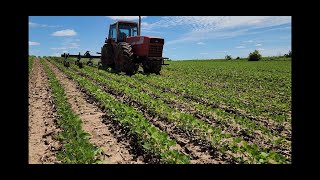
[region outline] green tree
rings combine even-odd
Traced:
[[[253,51],[255,52],[249,53],[248,60],[249,61],[259,61],[261,58],[262,57],[258,50]]]
[[[289,53],[284,55],[284,56],[288,58],[288,57],[292,57],[292,53],[290,49]]]

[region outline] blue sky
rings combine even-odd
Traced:
[[[200,59],[207,59],[224,58],[227,54],[233,57],[247,57],[249,53],[257,49],[264,56],[271,56],[282,55],[291,50],[291,16],[142,16],[141,35],[159,36],[165,38],[164,52],[163,56],[175,60]],[[84,53],[88,50],[93,54],[100,51],[108,34],[109,24],[119,20],[129,20],[138,22],[138,16],[29,16],[29,54],[39,56],[60,56],[60,54],[66,52],[72,54]]]

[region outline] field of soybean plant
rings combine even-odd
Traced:
[[[265,58],[259,61],[235,60],[206,60],[168,61],[169,66],[162,66],[161,75],[140,73],[130,76],[119,74],[85,65],[81,69],[72,62],[69,67],[63,66],[63,58],[51,57],[40,58],[29,56],[29,163],[54,163],[91,164],[95,163],[108,164],[238,164],[291,164],[291,138],[292,134],[291,121],[291,58]]]

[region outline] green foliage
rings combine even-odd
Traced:
[[[146,76],[141,74],[137,74],[131,77],[109,73],[86,66],[82,69],[72,67],[67,73],[73,73],[76,79],[77,73],[81,74],[85,82],[82,86],[92,82],[106,88],[110,94],[122,94],[127,97],[126,101],[116,107],[108,105],[106,109],[113,108],[123,114],[115,116],[122,124],[130,122],[123,117],[125,113],[117,108],[124,106],[132,106],[133,101],[147,112],[173,124],[178,128],[183,130],[194,139],[200,140],[209,144],[221,153],[227,153],[235,158],[238,163],[290,163],[291,159],[283,155],[280,148],[273,148],[280,145],[290,152],[290,140],[283,135],[284,132],[291,134],[290,126],[286,126],[285,131],[275,131],[275,127],[287,125],[291,122],[291,58],[275,57],[270,62],[270,58],[263,58],[257,63],[242,61],[227,62],[223,60],[207,61],[172,61],[169,66],[164,66],[160,76],[152,75]],[[142,146],[149,151],[160,155],[163,162],[170,163],[182,162],[182,158],[174,152],[160,151],[158,149],[166,149],[170,141],[164,141],[151,127],[146,130],[135,127],[140,125],[127,125],[131,130],[133,134],[140,134],[145,131],[150,132],[150,137],[155,138],[166,145],[160,146],[156,145],[146,138],[140,138]],[[254,142],[245,140],[245,136],[232,134],[240,130],[256,141]],[[92,93],[99,94],[99,91],[92,90]],[[207,123],[211,120],[214,124]]]
[[[130,128],[130,133],[138,137],[140,142],[145,150],[160,156],[163,163],[172,163],[185,164],[190,163],[190,157],[180,153],[175,150],[171,149],[171,147],[175,146],[176,142],[170,138],[167,134],[163,132],[158,129],[153,125],[132,107],[116,100],[109,94],[105,92],[100,88],[89,80],[76,74],[68,69],[61,65],[56,63],[59,68],[69,76],[71,77],[91,95],[93,95],[106,110],[110,114],[125,127],[126,126]],[[100,78],[96,74],[92,73],[92,78]],[[71,65],[74,67],[76,65]]]
[[[286,58],[292,57],[292,53],[290,49],[289,53],[284,55],[284,57],[288,57]]]
[[[249,61],[259,61],[261,58],[262,57],[258,50],[254,50],[256,51],[249,53],[248,60]]]
[[[28,73],[29,75],[32,70],[33,65],[35,56],[29,56],[28,61]]]
[[[48,66],[45,61],[41,61],[49,78],[50,89],[51,88],[55,102],[57,113],[59,118],[58,123],[60,127],[63,131],[58,135],[60,140],[63,142],[63,150],[58,152],[57,158],[63,162],[69,164],[87,164],[98,163],[97,156],[101,155],[101,150],[94,146],[89,142],[89,137],[90,135],[82,130],[82,122],[80,118],[72,111],[71,106],[68,102],[65,94],[64,89],[57,79],[52,71]]]
[[[135,88],[133,87],[136,82],[131,84],[129,77],[125,76],[120,76],[122,78],[127,79],[123,81],[114,81],[113,78],[117,78],[118,80],[119,75],[115,75],[102,71],[98,71],[102,74],[108,74],[104,77],[96,74],[91,68],[86,67],[82,69],[75,68],[74,70],[81,72],[81,74],[93,78],[97,82],[101,83],[109,88],[122,93],[129,97],[132,101],[137,102],[151,113],[155,114],[164,119],[166,119],[170,122],[176,124],[180,128],[192,134],[194,138],[201,140],[206,141],[213,146],[217,148],[221,147],[236,147],[232,150],[235,154],[241,151],[238,145],[234,146],[234,145],[227,142],[223,143],[219,142],[222,138],[229,137],[228,139],[233,139],[229,133],[225,133],[218,127],[212,128],[210,124],[196,118],[190,114],[181,112],[173,109],[168,105],[161,99],[155,99],[149,95],[152,92],[143,92],[139,91],[144,87],[139,87]],[[257,160],[258,157],[255,153],[255,151],[247,151],[253,162]],[[240,138],[234,138],[235,142],[239,143],[244,141]],[[258,148],[259,151],[265,152],[268,150],[265,150]],[[250,124],[247,119],[245,123]],[[251,144],[246,146],[251,147]],[[208,136],[210,137],[208,140]]]

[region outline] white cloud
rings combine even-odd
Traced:
[[[262,44],[257,44],[254,46],[262,46]]]
[[[62,56],[58,53],[55,53],[49,56],[54,56],[58,57]]]
[[[38,27],[42,27],[46,28],[47,27],[51,28],[62,27],[61,25],[52,25],[42,24],[31,22],[29,22],[29,27],[35,28]]]
[[[204,55],[208,54],[209,53],[203,52],[199,54]]]
[[[69,46],[69,48],[74,48],[78,49],[80,45],[77,43],[70,43]]]
[[[29,41],[29,45],[32,46],[36,45],[40,45],[40,43],[39,42],[35,42]]]
[[[141,28],[148,27],[150,24],[146,22],[141,22]]]
[[[127,21],[134,20],[138,20],[139,18],[139,16],[105,16],[114,20],[129,20]],[[146,16],[141,16],[141,19],[148,17]],[[142,24],[141,25],[142,27]]]
[[[63,47],[59,47],[61,48],[49,48],[52,50],[65,50],[67,48]]]
[[[223,51],[215,51],[218,53],[227,53],[229,51],[225,50],[221,50]]]
[[[71,36],[72,37],[67,37],[63,39],[63,46],[67,46],[68,45],[71,43],[77,42],[76,43],[80,42],[80,39],[75,39],[75,38]]]
[[[64,48],[65,48],[65,50],[75,49],[79,49],[80,45],[79,42],[80,44],[80,39],[77,39],[73,37],[67,37],[63,38],[60,46]],[[61,50],[63,50],[62,48]]]
[[[40,25],[38,24],[33,22],[29,22],[29,27],[38,27]]]
[[[201,42],[197,42],[198,45],[204,45],[206,43]]]
[[[174,26],[187,25],[194,31],[208,31],[220,29],[227,29],[243,27],[266,27],[279,25],[287,23],[291,23],[291,16],[172,16],[170,17],[164,17],[157,22],[150,24],[150,26],[159,27],[170,27]]]
[[[264,51],[266,49],[260,48],[256,49],[259,51]]]
[[[52,32],[52,36],[61,36],[59,37],[64,36],[73,36],[77,35],[77,32],[72,29],[64,29],[66,30],[57,31],[53,33]]]
[[[158,21],[154,23],[150,23],[147,28],[150,30],[160,28],[158,29],[166,28],[168,29],[177,27],[188,32],[184,34],[181,34],[180,38],[167,42],[167,44],[171,44],[183,42],[188,41],[192,41],[208,39],[223,38],[229,38],[242,35],[249,34],[260,33],[255,30],[261,28],[271,28],[275,26],[287,24],[291,24],[291,16],[177,16],[173,17],[163,17]]]
[[[59,25],[47,25],[46,27],[52,28],[61,27],[63,26]]]
[[[63,53],[67,53],[68,51],[67,50],[63,50]]]
[[[239,49],[243,48],[247,48],[244,46],[238,46],[235,48],[241,48]]]
[[[30,48],[29,53],[30,54],[31,54],[35,55],[40,53],[40,50],[39,49],[35,49],[31,50]]]
[[[276,47],[268,49],[264,49],[263,52],[263,56],[277,56],[281,54],[282,55],[288,53],[291,48],[292,47],[286,47],[278,46],[280,47]]]
[[[148,34],[152,33],[159,34],[164,34],[164,32],[162,31],[158,31],[150,30],[151,28],[150,29],[150,24],[146,22],[141,22],[141,34],[147,35],[144,33],[150,33]]]
[[[202,40],[215,39],[219,38],[221,39],[230,38],[246,34],[248,34],[249,33],[245,30],[231,30],[223,31],[219,30],[221,31],[209,31],[211,32],[203,31],[204,32],[198,31],[192,31],[188,33],[184,34],[179,38],[174,40],[169,41],[165,44],[171,44],[182,43],[188,41],[195,41]]]
[[[253,43],[255,41],[251,40],[246,40],[248,41],[241,41],[244,43]]]

